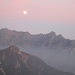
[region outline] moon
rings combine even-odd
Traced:
[[[23,11],[23,15],[24,13],[26,16],[27,12],[28,11]]]

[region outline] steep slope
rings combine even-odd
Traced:
[[[16,46],[12,46],[8,48],[0,51],[0,75],[73,75],[73,74],[65,72],[62,72],[55,69],[47,65],[39,58],[35,56],[25,53],[20,51],[19,48],[16,47]]]
[[[46,34],[31,35],[29,32],[20,32],[9,30],[5,28],[6,29],[1,29],[0,32],[0,47],[7,47],[13,45],[14,45],[26,48],[31,48],[29,49],[34,48],[49,49],[62,49],[75,50],[75,44],[74,40],[66,39],[61,35],[57,35],[55,34],[57,33],[53,32]]]

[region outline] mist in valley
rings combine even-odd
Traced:
[[[27,49],[20,47],[20,51],[21,50],[27,53],[37,56],[43,60],[44,62],[53,67],[59,70],[66,72],[70,72],[75,74],[75,52],[74,51],[64,50],[52,50],[38,49],[37,48],[33,49],[29,48]]]

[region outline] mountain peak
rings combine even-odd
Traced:
[[[15,53],[19,52],[19,48],[15,46],[11,46],[5,50],[11,53]]]
[[[15,46],[10,46],[9,49],[14,50],[19,50],[19,48]]]
[[[52,36],[57,34],[53,31],[52,30],[50,33],[47,34]]]
[[[2,28],[1,31],[8,31],[10,29],[4,28]]]
[[[12,30],[5,28],[4,28],[0,30],[0,33],[5,35],[13,33]]]
[[[65,38],[60,34],[59,33],[58,37],[63,38]]]
[[[53,31],[51,31],[50,34],[57,34]]]

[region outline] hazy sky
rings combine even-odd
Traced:
[[[3,28],[8,28],[14,30],[23,31],[27,31],[31,33],[32,34],[44,33],[48,33],[52,31],[54,31],[58,34],[62,34],[65,38],[75,39],[75,0],[0,0],[0,29]],[[24,10],[28,11],[27,12],[27,13],[25,16],[23,13]]]

